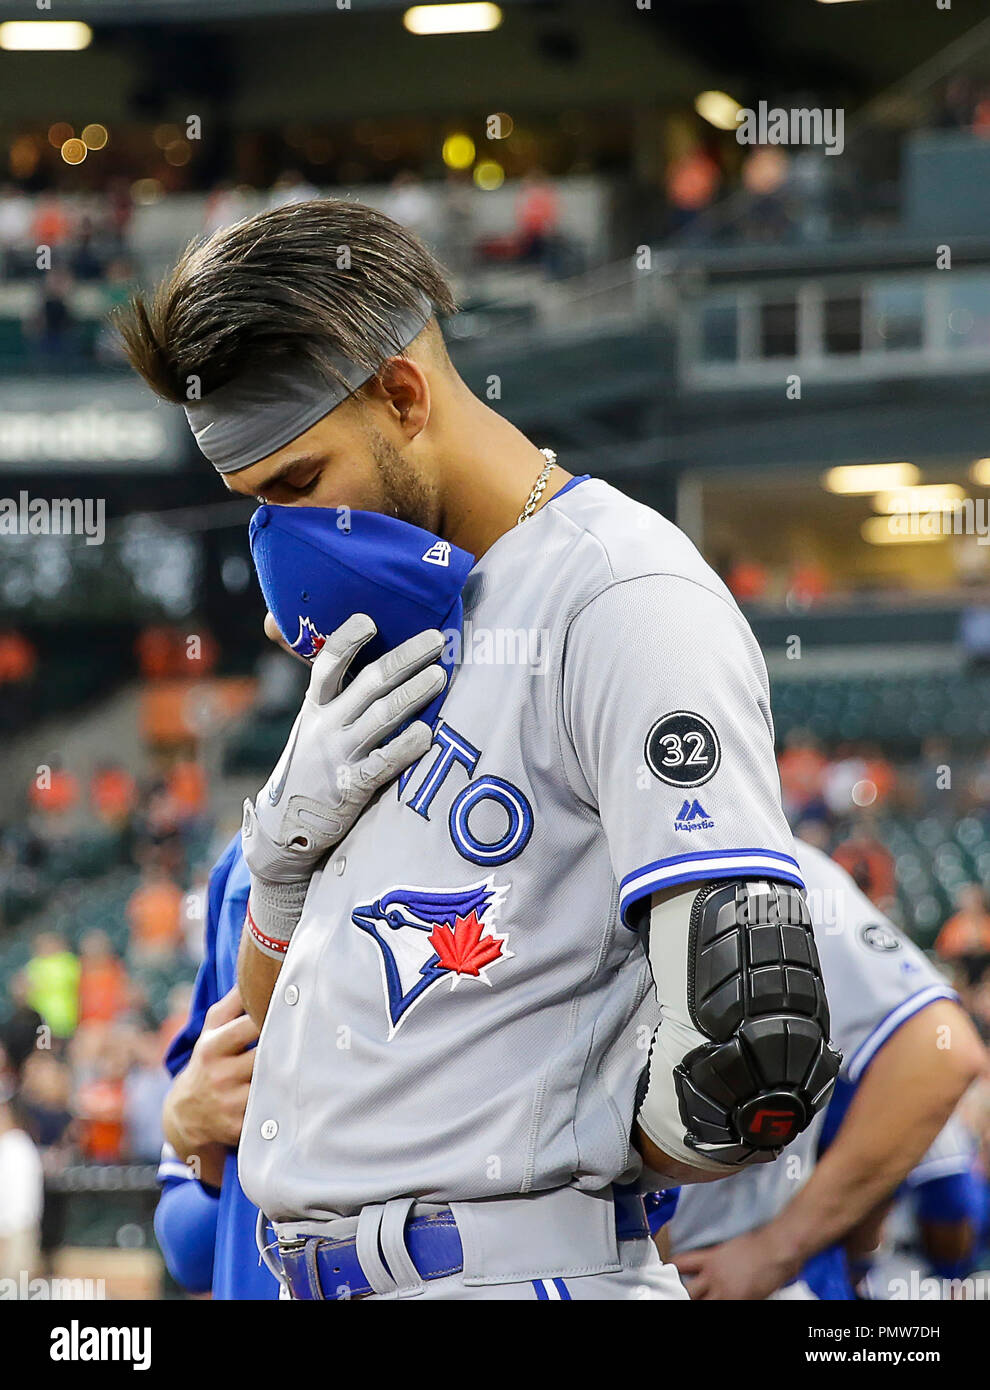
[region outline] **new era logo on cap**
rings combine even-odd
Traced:
[[[449,565],[451,546],[447,541],[439,540],[427,550],[421,559],[425,562],[445,567]]]

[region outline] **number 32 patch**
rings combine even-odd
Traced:
[[[651,729],[646,739],[645,755],[648,766],[655,776],[665,783],[679,787],[696,787],[708,781],[718,768],[722,756],[719,741],[712,725],[699,715],[685,710],[664,715]]]

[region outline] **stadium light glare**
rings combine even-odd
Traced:
[[[79,51],[87,48],[92,41],[92,30],[88,24],[78,21],[42,20],[10,21],[0,23],[0,49],[8,51]]]
[[[822,476],[822,485],[826,490],[837,494],[850,495],[876,493],[913,486],[920,480],[920,472],[916,466],[908,462],[897,462],[880,464],[844,465],[831,468]]]
[[[946,539],[950,531],[934,530],[906,529],[898,523],[898,516],[872,516],[861,524],[860,532],[864,540],[873,545],[937,542]]]
[[[718,129],[727,131],[737,129],[739,112],[743,109],[738,101],[725,92],[714,90],[701,92],[695,99],[694,106],[698,115]]]
[[[467,134],[460,131],[447,136],[444,141],[442,149],[442,157],[445,164],[450,168],[457,170],[463,170],[469,168],[474,162],[476,151],[474,140]]]
[[[964,490],[959,484],[927,484],[878,493],[872,505],[876,511],[889,514],[902,514],[908,512],[935,511],[952,511],[967,497]]]
[[[977,460],[972,464],[969,474],[971,480],[981,486],[990,487],[990,458],[982,458]]]
[[[405,12],[403,19],[404,26],[409,32],[419,36],[440,34],[489,32],[499,28],[503,19],[503,12],[496,3],[472,3],[425,4],[413,6]]]
[[[501,187],[505,178],[504,169],[497,161],[486,160],[479,163],[474,171],[473,180],[477,187],[484,191],[494,191]]]

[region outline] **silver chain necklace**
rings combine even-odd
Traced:
[[[554,450],[547,448],[541,448],[540,452],[547,461],[545,466],[539,475],[530,493],[523,510],[517,519],[517,525],[521,524],[532,516],[545,490],[550,474],[557,462],[557,456]]]

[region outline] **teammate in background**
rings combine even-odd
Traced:
[[[708,1182],[773,1156],[826,1102],[837,1068],[811,926],[779,796],[765,663],[730,594],[677,527],[598,480],[572,477],[468,390],[449,360],[436,317],[454,310],[441,270],[417,240],[380,212],[331,200],[263,212],[189,251],[150,305],[139,300],[123,328],[131,360],[161,397],[183,404],[198,443],[233,492],[263,500],[251,532],[256,568],[284,638],[313,659],[310,686],[284,753],[260,795],[245,804],[242,841],[252,883],[238,975],[246,1010],[263,1027],[238,1156],[244,1189],[276,1224],[282,1275],[295,1298],[678,1299],[684,1291],[649,1239],[643,1208],[619,1191],[649,1167],[651,1183]],[[546,661],[442,660],[451,597],[442,578],[460,571],[456,636],[538,632]],[[397,643],[366,616],[395,578],[390,547],[360,549],[368,536],[388,536],[414,556],[412,635]],[[359,567],[369,601],[329,623],[310,605],[324,566]]]
[[[237,835],[215,865],[209,880],[203,961],[198,973],[188,1022],[170,1047],[165,1064],[174,1079],[162,1116],[167,1141],[159,1170],[162,1193],[155,1219],[156,1234],[172,1276],[191,1293],[209,1292],[220,1300],[277,1298],[280,1286],[264,1264],[259,1262],[255,1239],[258,1212],[243,1193],[238,1179],[236,1154],[254,1059],[257,1030],[242,1008],[236,986],[236,964],[250,886]]]
[[[822,968],[831,1003],[833,1039],[845,1058],[829,1109],[769,1168],[750,1170],[722,1187],[682,1189],[665,1238],[693,1299],[761,1299],[781,1290],[784,1297],[852,1298],[852,1288],[841,1243],[895,1191],[922,1159],[972,1081],[986,1067],[986,1053],[955,995],[922,954],[885,919],[842,869],[819,850],[797,841],[798,859],[808,886]]]
[[[851,1272],[858,1297],[877,1300],[920,1296],[920,1281],[934,1277],[942,1282],[946,1297],[951,1297],[975,1267],[986,1214],[987,1180],[979,1166],[976,1140],[964,1121],[960,1106],[921,1161],[888,1203],[869,1216],[845,1241]]]

